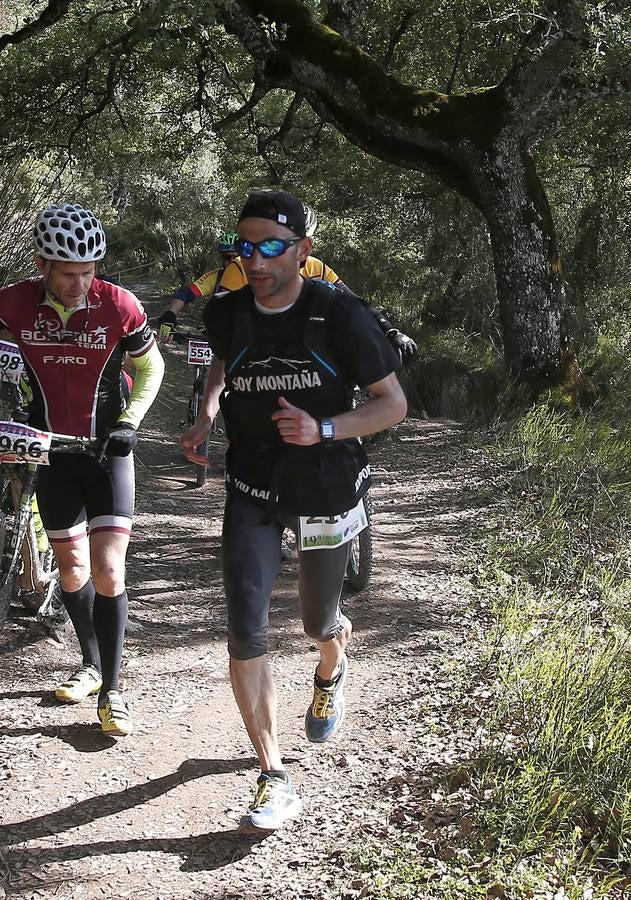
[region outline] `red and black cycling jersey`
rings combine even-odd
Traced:
[[[117,420],[123,407],[120,378],[122,362],[126,351],[132,358],[144,355],[155,341],[141,302],[129,290],[95,278],[87,295],[87,302],[72,313],[65,323],[53,305],[47,299],[42,279],[31,279],[0,289],[0,320],[11,332],[22,354],[33,394],[29,420],[33,426],[59,433],[100,438]]]

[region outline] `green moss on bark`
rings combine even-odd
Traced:
[[[247,0],[242,5],[252,13],[265,17],[286,28],[277,43],[277,57],[273,64],[276,71],[300,79],[297,73],[300,63],[307,63],[321,70],[324,76],[339,86],[349,83],[355,87],[369,115],[391,120],[410,130],[420,129],[446,142],[465,139],[483,148],[489,148],[503,123],[500,93],[495,87],[486,87],[459,94],[448,95],[431,89],[421,89],[404,83],[385,72],[379,64],[359,48],[326,25],[316,22],[305,7],[296,0]],[[337,105],[336,116],[344,114]]]

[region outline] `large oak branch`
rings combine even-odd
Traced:
[[[70,6],[71,0],[49,0],[47,6],[43,9],[38,18],[26,24],[15,32],[0,36],[0,53],[11,44],[18,44],[49,28],[62,18],[67,12]]]

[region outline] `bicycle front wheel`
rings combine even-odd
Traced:
[[[201,406],[203,395],[203,379],[197,377],[189,407],[190,424],[193,425],[197,418]],[[207,466],[196,464],[196,484],[199,488],[204,485],[207,475]],[[200,454],[207,456],[209,445],[208,438],[197,448]]]
[[[15,593],[17,576],[13,571],[0,586],[0,629],[5,625],[9,612],[11,601]]]
[[[346,580],[349,587],[354,591],[361,591],[366,587],[369,581],[372,569],[372,560],[373,556],[372,545],[371,506],[370,498],[366,495],[364,499],[364,503],[368,524],[351,542],[346,571]]]

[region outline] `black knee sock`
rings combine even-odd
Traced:
[[[101,658],[103,683],[100,694],[110,690],[119,690],[119,678],[124,639],[128,613],[128,600],[127,591],[113,597],[104,596],[98,593],[95,594],[93,619]]]
[[[93,611],[95,592],[90,578],[79,590],[71,592],[62,590],[62,598],[75,630],[81,648],[84,665],[90,665],[100,670],[100,664],[99,649],[93,625]]]

